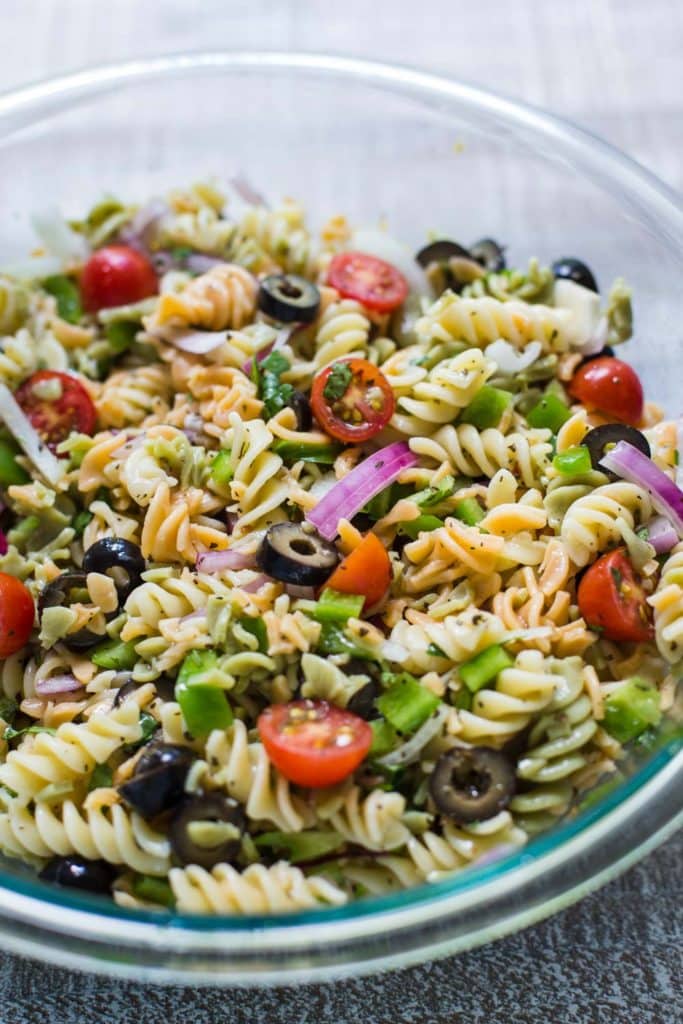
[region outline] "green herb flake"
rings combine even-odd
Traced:
[[[340,400],[346,392],[351,382],[353,374],[348,363],[337,362],[333,364],[324,386],[323,393],[324,398],[330,402],[334,402]]]

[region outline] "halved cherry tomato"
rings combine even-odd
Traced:
[[[588,626],[598,628],[608,640],[625,642],[644,642],[653,638],[653,629],[649,607],[644,593],[624,548],[619,548],[602,556],[585,572],[580,581],[577,592],[579,609]]]
[[[357,715],[323,701],[297,700],[286,704],[270,705],[258,718],[258,731],[269,758],[288,780],[305,787],[320,788],[336,784],[352,773],[364,759],[370,748],[373,736],[371,726]]]
[[[599,357],[586,363],[578,369],[568,388],[570,395],[588,408],[600,411],[622,422],[635,426],[640,422],[643,414],[644,395],[641,383],[635,371],[627,363],[613,357]]]
[[[42,370],[36,372],[16,390],[14,397],[40,436],[52,450],[73,431],[92,435],[96,422],[96,410],[86,389],[74,376],[58,371]],[[49,396],[52,389],[59,393],[54,397]]]
[[[18,651],[28,641],[34,622],[34,603],[28,588],[16,577],[0,572],[0,658],[6,658]]]
[[[344,297],[354,299],[370,309],[382,312],[390,312],[400,306],[406,299],[408,292],[408,283],[402,274],[390,263],[368,254],[353,251],[339,253],[332,259],[328,271],[327,282]]]
[[[379,602],[386,592],[391,581],[391,565],[388,553],[375,534],[369,532],[361,542],[340,564],[326,582],[325,586],[344,593],[365,596],[364,610],[368,610]]]
[[[313,381],[311,393],[311,404],[314,415],[326,432],[339,440],[355,443],[367,440],[379,433],[392,417],[395,407],[395,401],[392,389],[384,374],[366,359],[352,358],[337,361],[323,369]]]
[[[92,313],[101,309],[134,303],[158,293],[158,280],[156,272],[147,258],[135,249],[124,245],[111,245],[96,250],[86,263],[81,274],[80,285],[82,299],[85,310]]]

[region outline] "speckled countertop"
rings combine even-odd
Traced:
[[[2,52],[0,89],[85,65],[160,52],[241,47],[338,51],[420,65],[508,93],[576,120],[630,153],[676,188],[683,189],[683,3],[679,0],[515,0],[473,4],[464,0],[345,0],[341,5],[313,0],[57,0],[2,0]],[[683,836],[679,836],[605,889],[543,923],[474,952],[371,979],[266,991],[160,988],[82,975],[0,953],[0,1024],[213,1024],[217,1022],[271,1024],[650,1024],[683,1023]]]

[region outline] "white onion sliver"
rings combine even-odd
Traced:
[[[492,360],[496,363],[500,373],[507,376],[516,374],[526,369],[533,364],[540,355],[542,350],[541,342],[533,341],[526,345],[524,349],[520,351],[516,350],[509,342],[502,339],[498,339],[486,347],[485,352],[486,358]]]
[[[450,708],[443,703],[423,724],[408,741],[378,760],[377,763],[384,766],[405,765],[411,764],[418,758],[421,751],[432,738],[437,735],[449,713]]]
[[[5,384],[0,382],[0,417],[23,449],[30,460],[50,484],[56,485],[62,478],[66,470],[66,463],[56,458],[43,442]]]
[[[654,549],[657,554],[665,553],[675,546],[678,541],[678,536],[670,521],[664,516],[660,515],[652,519],[647,525],[647,539]]]
[[[423,294],[429,294],[430,288],[425,274],[406,245],[396,239],[386,232],[374,227],[362,227],[355,230],[351,238],[350,248],[382,259],[396,267],[404,276],[413,290]]]
[[[63,260],[53,256],[45,256],[32,258],[11,263],[5,264],[0,268],[0,272],[18,281],[32,281],[53,275],[63,273]]]
[[[382,657],[390,661],[401,663],[405,661],[409,654],[408,649],[394,641],[386,640],[381,644],[380,651]]]
[[[34,230],[45,246],[50,254],[59,258],[64,261],[84,261],[89,255],[89,247],[85,238],[73,230],[68,224],[60,211],[55,207],[50,207],[35,213],[31,219]]]
[[[203,355],[213,351],[226,341],[230,333],[228,330],[213,332],[189,331],[184,328],[169,328],[167,329],[156,329],[153,333],[161,339],[171,344],[180,350],[190,354]]]
[[[570,280],[562,278],[556,280],[553,289],[553,305],[558,308],[567,310],[571,315],[571,326],[573,330],[571,345],[574,350],[588,354],[594,351],[599,351],[602,347],[595,349],[595,340],[600,321],[600,298],[598,294]]]
[[[71,674],[64,674],[62,675],[57,675],[36,681],[35,686],[36,693],[41,696],[50,696],[78,691],[83,688],[81,683]]]

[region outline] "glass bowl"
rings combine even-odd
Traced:
[[[209,176],[225,180],[238,173],[273,198],[288,194],[304,201],[315,222],[341,211],[358,225],[385,220],[392,233],[417,248],[431,229],[466,241],[488,234],[507,241],[512,263],[534,254],[544,262],[569,253],[585,259],[604,283],[621,274],[635,287],[637,331],[628,353],[652,395],[676,412],[683,327],[677,300],[683,272],[683,214],[678,197],[645,170],[591,135],[545,114],[457,82],[415,70],[339,57],[237,52],[163,57],[85,71],[0,96],[0,186],[4,208],[2,262],[24,256],[32,244],[29,215],[50,202],[80,214],[106,190],[134,200]],[[683,820],[683,752],[671,743],[637,766],[619,788],[512,856],[465,871],[446,880],[387,897],[362,900],[347,907],[271,917],[213,918],[124,910],[100,899],[46,887],[15,862],[0,864],[0,930],[3,948],[65,965],[155,981],[224,984],[292,983],[397,967],[472,947],[540,919],[602,884],[668,837]]]

